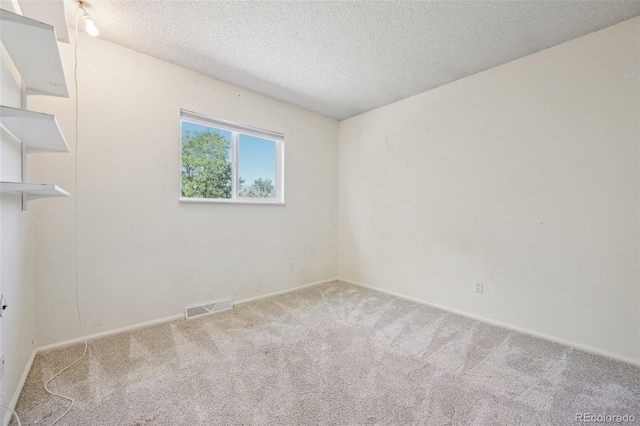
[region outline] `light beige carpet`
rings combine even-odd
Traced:
[[[52,389],[76,397],[76,405],[60,425],[302,425],[312,424],[535,425],[575,424],[576,413],[633,414],[640,421],[640,368],[613,361],[356,286],[335,282],[239,306],[232,310],[191,321],[180,320],[90,342],[88,357],[52,383]],[[47,425],[67,407],[67,402],[44,393],[43,382],[80,353],[83,347],[79,345],[38,355],[16,408],[26,425]]]

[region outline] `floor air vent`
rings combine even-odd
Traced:
[[[232,309],[233,307],[232,299],[228,299],[203,305],[188,307],[185,308],[185,313],[186,319],[191,319],[202,316],[211,314],[222,311]]]

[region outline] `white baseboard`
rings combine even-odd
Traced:
[[[522,333],[579,350],[630,364],[636,366],[640,366],[640,360],[638,360],[613,353],[586,345],[538,332],[532,330],[472,314],[444,306],[432,303],[413,297],[404,295],[380,288],[371,286],[343,278],[339,278],[340,281],[388,294],[406,300],[426,305],[452,313],[496,326]]]
[[[234,306],[262,299],[280,295],[288,293],[306,288],[339,280],[339,278],[333,278],[324,280],[312,283],[306,284],[292,288],[274,292],[249,298],[244,299],[234,302]]]
[[[184,318],[184,314],[179,314],[159,319],[136,324],[115,329],[97,333],[86,336],[86,340],[89,341],[134,330],[168,322],[178,319]],[[40,353],[61,348],[84,342],[84,336],[43,346],[36,349],[36,353]]]
[[[123,327],[86,336],[87,341],[89,341],[130,331],[176,320],[185,318],[184,312],[176,315]],[[338,280],[338,278],[332,278],[287,289],[253,297],[234,302],[234,306],[265,298],[271,297],[299,290],[304,288],[326,283]],[[69,346],[80,343],[84,341],[83,337],[76,338],[39,347],[34,352],[39,353],[44,352]]]
[[[10,402],[9,401],[9,406],[13,411],[17,404],[19,397],[26,382],[29,373],[33,364],[37,351],[35,348],[32,352],[18,384],[18,386]],[[7,412],[2,420],[2,425],[7,426],[10,422],[13,416],[11,411],[7,410]]]

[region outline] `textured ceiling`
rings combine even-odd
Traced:
[[[88,8],[101,32],[101,38],[235,85],[335,119],[344,119],[533,53],[543,49],[640,15],[640,0],[576,1],[532,1],[328,2],[324,1],[274,2],[250,2],[87,0]],[[74,2],[67,1],[68,22],[73,23]]]

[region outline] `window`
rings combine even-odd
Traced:
[[[270,204],[284,204],[283,186],[283,170],[284,136],[278,133],[242,126],[224,121],[211,119],[183,110],[181,114],[181,192],[180,201]]]

